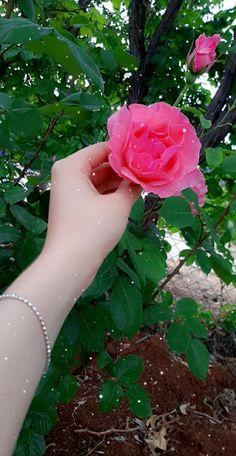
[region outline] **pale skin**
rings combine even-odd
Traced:
[[[48,227],[45,244],[40,256],[3,292],[9,294],[14,293],[26,298],[36,306],[45,320],[50,341],[52,347],[65,320],[75,302],[93,280],[100,266],[107,255],[117,244],[125,230],[132,205],[141,194],[141,187],[121,179],[113,172],[108,163],[109,150],[106,143],[98,143],[73,154],[65,159],[57,161],[52,168],[52,172]],[[24,303],[10,299],[0,300],[0,423],[4,423],[0,428],[0,456],[12,456],[21,427],[44,369],[46,356],[44,341],[40,325],[34,314]]]

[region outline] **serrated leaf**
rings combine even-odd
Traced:
[[[222,149],[218,148],[207,148],[206,151],[206,160],[209,167],[213,169],[217,167],[221,164],[223,158],[223,154]]]
[[[45,441],[42,435],[39,434],[35,432],[30,429],[26,429],[28,430],[25,430],[20,434],[16,449],[14,453],[14,456],[42,456],[45,454],[46,448]]]
[[[101,412],[108,412],[113,410],[119,407],[121,398],[122,398],[123,394],[123,392],[121,386],[117,383],[115,383],[111,380],[107,380],[107,381],[103,383],[100,387],[99,392],[99,408]]]
[[[147,326],[154,324],[158,322],[162,322],[167,321],[172,319],[173,315],[171,310],[167,305],[163,304],[154,304],[154,305],[146,307],[143,312],[143,324]]]
[[[144,366],[144,362],[143,362],[142,358],[139,357],[134,355],[129,355],[119,358],[113,366],[113,376],[117,378],[119,382],[120,383],[126,385],[135,382],[141,374]]]
[[[104,350],[99,353],[98,352],[97,359],[97,363],[99,368],[101,369],[105,368],[108,364],[112,362],[112,360],[109,354],[106,350]]]
[[[55,406],[53,406],[49,409],[45,409],[37,410],[35,409],[30,411],[31,423],[31,429],[39,434],[42,435],[48,434],[55,425],[57,420],[57,415],[56,411]]]
[[[25,269],[27,267],[37,258],[40,253],[42,249],[44,244],[44,240],[39,238],[34,238],[31,234],[30,236],[26,236],[23,240],[23,241],[18,247],[17,245],[16,260],[19,265],[20,265],[21,269]]]
[[[16,17],[11,19],[0,18],[0,43],[15,44],[24,44],[32,40],[37,40],[48,35],[52,33],[52,28],[41,27],[37,24],[27,19]]]
[[[202,115],[200,117],[200,121],[201,125],[204,129],[208,129],[211,128],[212,124],[211,120],[207,119]]]
[[[151,403],[150,399],[149,399],[147,391],[139,385],[137,384],[132,384],[126,389],[125,393],[126,399],[127,397],[129,407],[134,414],[135,416],[142,417],[148,417],[150,416],[152,412]]]
[[[123,258],[118,258],[116,263],[117,267],[118,267],[125,273],[130,277],[131,281],[131,283],[133,282],[136,287],[139,288],[141,287],[139,278],[137,274],[121,259]]]
[[[221,279],[228,285],[232,280],[232,269],[230,263],[220,255],[212,252],[211,255],[210,259],[211,265],[214,271],[220,279]]]
[[[234,175],[236,175],[236,153],[235,153],[230,156],[224,159],[222,163],[222,167],[226,173]]]
[[[110,302],[111,316],[113,321],[117,328],[123,333],[129,337],[133,337],[140,328],[142,323],[142,297],[140,291],[133,286],[130,285],[129,281],[125,278],[119,278],[116,283],[113,289]]]
[[[88,78],[88,79],[95,83],[99,89],[103,91],[104,86],[102,77],[99,70],[97,66],[83,48],[73,41],[74,38],[71,34],[71,40],[67,38],[60,33],[56,32],[54,36],[48,36],[44,39],[45,45],[45,52],[48,52],[55,60],[58,63],[67,71],[74,76],[77,77],[82,70]]]
[[[32,105],[25,101],[21,99],[17,99],[12,102],[10,107],[7,111],[6,116],[9,127],[9,129],[15,133],[20,136],[29,138],[34,137],[38,135],[42,132],[42,118],[40,112]]]
[[[102,295],[106,290],[112,287],[116,280],[117,276],[116,262],[117,258],[115,250],[113,250],[105,259],[99,269],[92,283],[88,288],[83,294],[83,297],[91,296],[95,299]]]
[[[196,316],[198,311],[198,305],[193,299],[189,298],[183,298],[176,302],[176,316],[179,317],[184,318]]]
[[[81,342],[85,348],[89,351],[96,352],[104,350],[104,323],[101,317],[99,312],[91,306],[84,309],[79,313],[80,323],[80,338]]]
[[[184,198],[178,197],[170,197],[165,200],[159,212],[160,215],[171,225],[176,227],[181,228],[187,227],[193,225],[195,220],[190,207],[188,203],[186,202]]]
[[[10,188],[6,189],[6,190],[4,193],[4,198],[6,202],[6,203],[13,204],[14,204],[25,199],[29,194],[31,191],[31,189],[26,189],[20,186],[13,186]]]
[[[185,325],[191,332],[194,336],[203,338],[207,338],[208,336],[208,332],[201,322],[196,318],[190,318],[192,317],[185,319]]]
[[[207,255],[203,250],[198,250],[196,256],[196,262],[200,267],[205,274],[209,274],[209,273],[211,270],[211,264],[210,260]]]
[[[209,355],[208,351],[206,347],[202,342],[198,340],[192,339],[188,345],[187,349],[186,350],[186,358],[190,371],[197,377],[203,380],[205,380],[206,374],[208,369],[209,361]]]
[[[35,15],[35,10],[33,0],[17,0],[17,2],[21,10],[27,18],[34,19]]]
[[[169,326],[167,334],[167,339],[170,350],[174,352],[181,353],[185,352],[191,339],[190,336],[189,330],[183,324],[176,322],[174,322]]]
[[[0,244],[9,243],[14,243],[18,240],[19,236],[19,234],[17,230],[12,226],[8,225],[1,225],[0,228]]]
[[[63,375],[60,381],[59,386],[59,398],[60,402],[65,403],[66,403],[70,402],[73,398],[76,392],[77,388],[77,382],[75,377],[69,373],[66,373],[68,374]]]
[[[39,234],[43,233],[46,229],[47,227],[47,223],[43,220],[39,218],[34,216],[30,213],[26,209],[22,207],[17,205],[14,205],[10,207],[10,209],[12,214],[18,222],[28,230],[34,233],[35,234]]]

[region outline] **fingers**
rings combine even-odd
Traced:
[[[142,192],[142,189],[140,185],[134,184],[130,182],[131,181],[124,179],[126,180],[122,180],[116,191],[113,195],[118,195],[121,199],[122,200],[122,204],[126,205],[129,210],[132,206],[140,196]]]
[[[75,170],[76,170],[77,161],[80,168],[88,177],[93,169],[99,167],[103,163],[107,161],[108,155],[110,150],[106,142],[102,142],[90,146],[83,149],[67,157],[68,163],[72,164]]]

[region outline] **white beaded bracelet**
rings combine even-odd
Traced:
[[[46,362],[45,369],[43,373],[43,375],[45,375],[50,364],[51,358],[51,351],[49,339],[47,330],[46,325],[43,318],[38,310],[36,306],[34,306],[31,302],[24,298],[15,294],[4,294],[0,295],[0,300],[7,299],[13,299],[18,300],[26,304],[33,311],[37,318],[40,324],[45,342],[46,348]]]

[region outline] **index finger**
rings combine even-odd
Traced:
[[[102,164],[102,163],[107,161],[107,158],[110,150],[107,143],[106,142],[102,142],[87,147],[73,154],[69,157],[68,158],[74,159],[74,163],[76,163],[76,159],[81,162],[83,169],[86,173],[89,176],[92,170]]]

